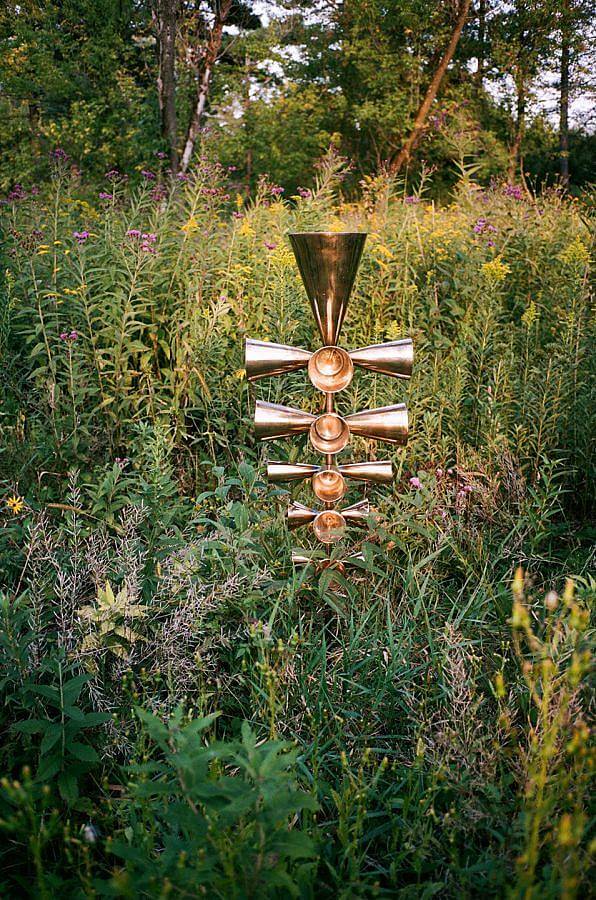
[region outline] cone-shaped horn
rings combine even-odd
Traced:
[[[306,350],[276,343],[259,341],[251,339],[246,339],[245,348],[245,367],[248,380],[252,381],[269,376],[282,374],[306,367],[313,354]]]
[[[346,446],[349,440],[350,434],[349,428],[346,420],[337,414],[329,412],[321,415],[313,421],[310,427],[310,439],[312,444],[315,449],[322,453],[329,454],[336,454]]]
[[[296,232],[288,235],[324,344],[329,345],[337,344],[347,305],[359,264],[366,237],[366,233]]]
[[[341,510],[341,513],[345,520],[351,522],[364,522],[371,514],[371,508],[368,500],[363,500]]]
[[[344,478],[337,468],[331,467],[325,467],[313,474],[311,483],[314,493],[322,502],[333,503],[341,499],[345,494],[347,490],[347,486]]]
[[[346,566],[353,565],[355,561],[364,562],[365,558],[362,552],[357,553],[343,561],[335,560],[320,559],[304,554],[300,551],[292,550],[291,555],[291,560],[294,565],[317,565],[318,568],[324,569],[332,566],[337,567],[339,571],[343,574]]]
[[[282,482],[300,480],[310,477],[319,471],[320,467],[316,465],[304,464],[300,463],[294,464],[278,462],[271,462],[267,464],[267,476],[270,481],[275,482]]]
[[[308,565],[315,564],[317,560],[312,558],[297,551],[292,550],[291,554],[291,558],[292,564],[297,565]]]
[[[254,424],[257,437],[261,440],[265,440],[286,437],[308,431],[315,420],[315,416],[297,409],[263,401],[257,400],[255,408]]]
[[[293,500],[292,503],[288,506],[286,514],[289,528],[293,529],[313,522],[318,515],[318,511],[312,510],[304,505]]]
[[[407,442],[408,432],[408,416],[406,407],[404,403],[395,405],[364,411],[347,416],[346,419],[350,432],[357,435],[403,445]]]
[[[413,365],[413,343],[411,339],[405,339],[387,343],[374,345],[350,351],[349,356],[354,364],[360,367],[387,375],[407,379],[411,376]]]
[[[311,383],[318,389],[327,393],[335,393],[344,389],[350,384],[353,376],[353,364],[348,353],[344,350],[338,347],[325,346],[316,351],[311,357],[308,364],[308,373]]]
[[[390,461],[372,461],[350,464],[345,464],[338,467],[341,474],[348,478],[382,484],[390,483],[393,479],[393,467]]]

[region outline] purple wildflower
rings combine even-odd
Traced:
[[[309,199],[312,197],[312,193],[310,189],[306,188],[298,187],[297,192],[300,197],[304,199]]]
[[[142,235],[139,229],[129,229],[126,233],[127,238],[128,237],[138,238]]]
[[[177,180],[185,182],[189,180],[189,176],[185,173],[179,172],[176,176]]]
[[[50,157],[55,160],[60,161],[58,160],[65,161],[69,159],[69,157],[64,150],[60,147],[55,147],[50,153]]]
[[[242,219],[243,217],[242,213],[235,211],[233,212],[232,213],[232,217],[236,219]]]
[[[141,176],[145,179],[149,181],[152,181],[156,179],[156,176],[152,171],[148,170],[142,170],[141,172]]]
[[[279,197],[283,194],[285,189],[283,187],[274,185],[275,186],[272,186],[270,191],[272,195],[276,196],[274,197]]]
[[[62,332],[59,336],[60,340],[64,341],[68,340],[68,333],[66,332]]]
[[[508,184],[504,186],[503,192],[506,196],[511,197],[516,200],[523,200],[523,188],[519,185]]]
[[[231,165],[227,167],[227,171],[229,172],[233,172],[237,171],[237,166],[233,165]]]
[[[151,192],[150,195],[151,199],[157,202],[163,201],[167,197],[167,193],[164,187],[160,186],[156,186]]]
[[[15,184],[11,190],[8,195],[8,200],[12,201],[16,201],[24,199],[26,197],[26,193],[21,184]]]
[[[161,151],[155,151],[157,152],[155,154],[157,158],[162,160],[167,158],[167,154],[165,152]]]
[[[76,341],[78,338],[78,332],[74,331],[71,331],[68,337],[69,341]]]
[[[76,231],[72,233],[74,237],[79,245],[83,245],[87,240],[90,235],[89,231],[84,230],[80,232]]]
[[[273,250],[277,247],[277,243],[265,241],[264,246],[269,250]]]
[[[420,202],[420,197],[419,197],[415,195],[405,196],[405,203],[408,204],[416,204]]]
[[[37,195],[40,193],[40,189],[37,185],[33,185],[30,189],[30,194],[33,195]]]
[[[99,199],[102,200],[113,200],[113,194],[109,192],[104,191],[100,191],[102,192],[99,192]]]
[[[410,485],[416,489],[419,489],[421,486],[421,482],[419,478],[415,476],[409,479],[409,481]]]

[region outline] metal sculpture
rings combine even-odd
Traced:
[[[284,405],[256,400],[254,421],[256,436],[263,441],[307,433],[313,448],[325,456],[324,464],[272,462],[267,463],[267,478],[274,483],[310,479],[314,494],[325,506],[320,511],[292,501],[287,511],[288,528],[310,526],[317,538],[328,550],[345,536],[348,525],[366,524],[372,514],[367,500],[339,509],[335,508],[347,492],[347,480],[387,485],[394,477],[390,461],[337,464],[336,457],[348,444],[352,434],[400,445],[406,444],[408,433],[408,413],[403,403],[341,416],[335,409],[335,395],[351,384],[355,367],[401,379],[410,379],[413,363],[413,346],[410,338],[347,351],[337,345],[367,235],[363,233],[295,232],[289,238],[323,343],[322,347],[312,352],[301,348],[247,339],[245,367],[249,381],[305,369],[313,386],[325,395],[324,405],[317,415]],[[346,564],[328,559],[317,561],[320,569],[333,565],[343,573]],[[291,558],[296,565],[312,563],[310,557],[294,551]]]

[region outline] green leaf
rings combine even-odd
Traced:
[[[68,681],[63,689],[64,705],[72,705],[78,697],[83,687],[92,677],[90,674],[82,674]]]
[[[60,739],[62,735],[62,727],[60,723],[53,723],[48,728],[41,743],[40,752],[42,756],[47,754],[51,749]]]
[[[58,778],[58,785],[60,793],[63,798],[69,805],[73,805],[77,799],[79,793],[77,779],[75,774],[66,770],[60,774]]]
[[[44,732],[51,723],[47,720],[33,718],[15,723],[11,726],[11,730],[27,734],[32,734]]]
[[[86,762],[97,762],[99,759],[97,752],[89,745],[74,741],[67,743],[66,750],[77,759]]]

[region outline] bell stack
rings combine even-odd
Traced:
[[[311,384],[325,396],[318,415],[291,407],[257,400],[254,420],[256,436],[263,441],[308,433],[312,447],[324,456],[321,464],[268,462],[267,475],[271,482],[290,482],[310,479],[314,494],[323,506],[319,509],[312,509],[294,501],[287,510],[288,527],[309,526],[330,555],[331,546],[343,538],[349,525],[365,523],[371,512],[368,501],[361,501],[350,506],[338,508],[348,490],[347,481],[387,484],[393,480],[392,462],[369,462],[338,464],[337,455],[348,446],[352,434],[404,446],[408,436],[408,414],[404,403],[343,415],[335,409],[335,396],[351,384],[355,366],[400,379],[410,379],[413,362],[413,346],[410,338],[348,351],[339,346],[340,334],[367,235],[362,233],[293,232],[289,238],[322,340],[323,346],[313,352],[301,348],[247,339],[245,366],[249,382],[306,368]],[[292,557],[295,564],[310,563],[310,558],[297,551]],[[330,564],[328,559],[318,562],[323,568]],[[340,571],[345,566],[337,562]]]

